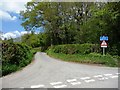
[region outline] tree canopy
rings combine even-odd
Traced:
[[[120,50],[120,8],[120,2],[96,2],[97,3],[89,2],[28,2],[26,6],[26,10],[25,11],[21,11],[21,19],[23,20],[22,25],[27,31],[33,31],[38,28],[40,27],[44,27],[45,28],[43,33],[45,34],[44,41],[46,44],[43,45],[48,45],[69,44],[91,43],[98,44],[100,43],[99,38],[102,35],[107,35],[109,38],[109,45],[111,48],[110,50],[114,49],[118,54]]]

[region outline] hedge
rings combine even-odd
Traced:
[[[99,50],[101,50],[99,45],[97,44],[91,44],[88,43],[84,44],[71,44],[59,45],[53,46],[48,48],[51,49],[54,53],[58,53],[71,54],[88,54],[92,52],[96,52],[97,53],[101,51]]]
[[[87,43],[83,44],[74,44],[58,45],[49,47],[47,51],[47,54],[52,57],[57,58],[61,60],[67,61],[70,62],[76,62],[80,63],[95,64],[104,65],[112,67],[120,67],[120,57],[118,56],[111,56],[108,52],[106,55],[102,55],[101,53],[101,49],[99,45],[97,44],[92,44]]]
[[[32,48],[31,48],[28,46],[24,44],[16,43],[7,42],[3,42],[2,45],[2,76],[6,75],[12,72],[16,71],[22,67],[26,66],[27,65],[31,62],[33,55]]]

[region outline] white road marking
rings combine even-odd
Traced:
[[[97,77],[95,78],[99,77],[103,77],[103,75],[97,75],[92,77]]]
[[[77,80],[75,79],[69,79],[71,80],[67,80],[67,82],[72,82]]]
[[[107,79],[109,78],[105,77],[103,78]]]
[[[66,85],[61,85],[57,86],[52,86],[55,88],[62,88],[68,86]]]
[[[81,84],[81,82],[73,82],[70,84],[75,85]]]
[[[116,73],[118,76],[120,73]]]
[[[90,77],[81,77],[83,78],[79,78],[83,80],[90,79]]]
[[[99,78],[99,80],[104,80],[109,78],[106,77],[101,77],[103,78]]]
[[[116,75],[114,76],[109,76],[112,78],[117,78],[119,76]]]
[[[52,84],[50,85],[62,84],[62,82],[53,82],[49,84]]]
[[[31,88],[39,88],[44,87],[44,85],[32,85]]]
[[[108,79],[108,77],[104,77],[104,79]]]
[[[96,80],[93,79],[89,79],[91,80],[85,80],[85,82],[89,83],[90,82],[94,82]]]
[[[105,78],[99,78],[99,80],[105,80]]]
[[[113,74],[104,74],[104,76],[111,76]]]

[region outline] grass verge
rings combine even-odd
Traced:
[[[114,56],[114,57],[110,55],[106,55],[104,56],[100,54],[94,53],[87,54],[83,55],[77,54],[67,54],[59,53],[55,53],[51,50],[48,50],[47,53],[49,56],[59,59],[70,62],[75,62],[89,64],[94,64],[101,65],[105,66],[116,67],[120,66],[120,57],[118,56]]]

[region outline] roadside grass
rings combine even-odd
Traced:
[[[106,66],[112,67],[116,67],[120,66],[120,57],[118,56],[105,55],[104,57],[103,55],[96,53],[84,54],[80,55],[82,54],[69,54],[59,53],[55,53],[51,50],[48,50],[47,53],[48,55],[54,58],[60,59],[64,61],[73,62],[81,63],[90,64],[94,64]]]

